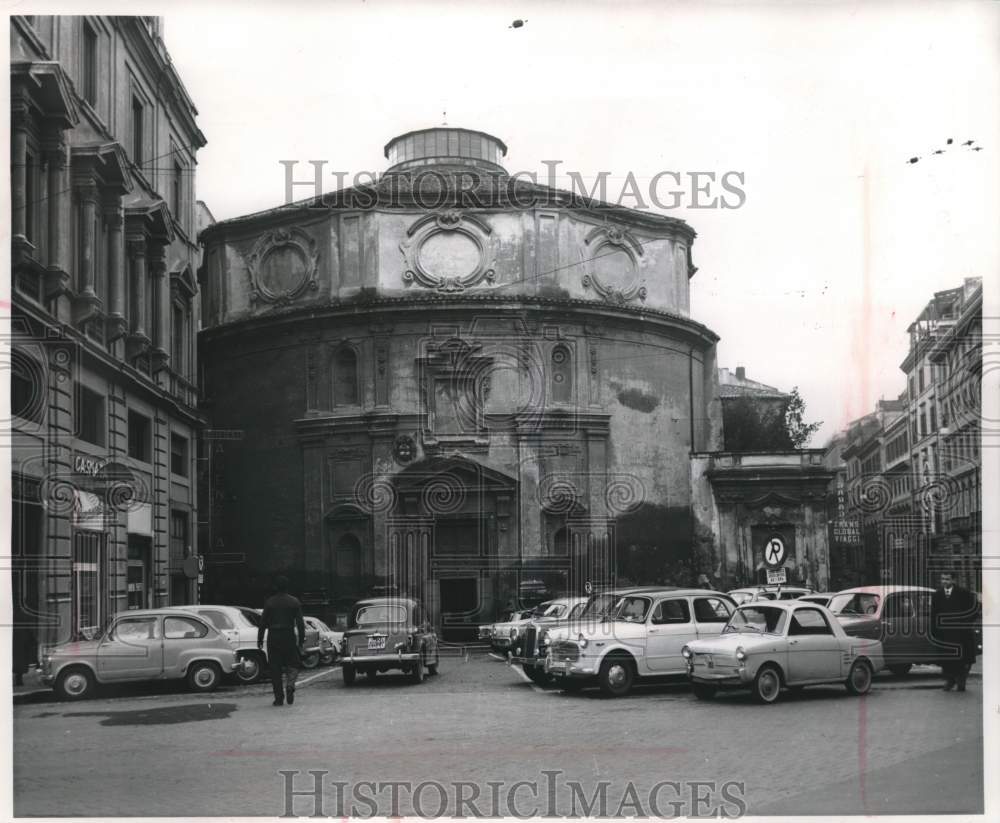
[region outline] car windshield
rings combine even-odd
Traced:
[[[401,605],[378,604],[362,606],[358,611],[355,618],[355,622],[358,626],[385,623],[402,623],[406,621],[406,609]]]
[[[763,606],[742,606],[736,610],[722,632],[735,632],[750,631],[754,632],[780,634],[784,623],[785,609]]]
[[[562,616],[566,609],[566,605],[557,603],[548,605],[542,612],[542,616],[549,617],[553,617],[557,618]]]
[[[241,614],[252,626],[258,627],[260,624],[260,615],[252,609],[247,608],[243,608],[239,610]]]
[[[828,605],[829,610],[835,614],[853,615],[876,614],[878,610],[880,600],[879,595],[871,593],[842,593],[833,597]]]
[[[621,620],[629,622],[640,622],[644,620],[651,604],[651,598],[635,596],[622,597],[612,613],[612,617],[617,620]]]

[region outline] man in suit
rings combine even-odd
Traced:
[[[273,705],[282,706],[287,698],[288,705],[294,704],[297,677],[301,664],[298,649],[304,644],[305,626],[300,600],[287,593],[288,579],[279,575],[275,580],[276,593],[265,602],[259,627],[257,645],[259,649],[263,647],[265,630],[267,634],[267,654],[274,697]],[[284,687],[282,680],[284,673]]]
[[[949,659],[941,666],[946,679],[944,687],[946,691],[956,687],[958,691],[965,691],[968,672],[975,660],[976,650],[973,626],[976,613],[976,601],[971,592],[956,585],[954,575],[949,572],[943,572],[940,579],[941,585],[933,594],[931,602],[931,622],[932,636],[940,653]]]

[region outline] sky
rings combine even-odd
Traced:
[[[965,277],[984,277],[988,307],[996,304],[1000,215],[1000,5],[984,3],[556,3],[367,2],[172,5],[164,10],[165,42],[196,107],[209,145],[199,152],[198,193],[219,220],[279,205],[285,200],[283,160],[325,160],[328,168],[350,173],[384,170],[383,145],[394,135],[443,123],[490,132],[507,142],[507,171],[536,171],[544,180],[547,159],[580,174],[587,183],[606,170],[612,194],[630,172],[644,186],[657,172],[742,172],[746,200],[738,209],[693,209],[690,198],[667,214],[687,220],[698,233],[692,256],[699,270],[691,282],[691,315],[719,334],[718,363],[785,390],[798,386],[810,419],[824,422],[810,445],[821,446],[837,430],[903,390],[908,326],[935,291],[959,286]],[[971,138],[982,152],[959,145]]]

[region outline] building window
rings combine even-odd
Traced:
[[[924,366],[921,366],[918,371],[918,379],[919,391],[923,392],[925,388],[926,375],[925,372],[926,370]]]
[[[357,356],[353,350],[343,346],[336,353],[334,357],[334,396],[333,401],[335,406],[358,405],[358,379]]]
[[[77,383],[78,391],[78,404],[77,409],[79,425],[78,434],[79,438],[97,446],[104,446],[106,442],[106,425],[105,402],[103,397]]]
[[[182,223],[183,217],[182,213],[183,201],[183,169],[179,161],[175,159],[172,165],[172,172],[170,184],[170,211],[174,218],[178,223]]]
[[[929,431],[932,433],[937,431],[937,423],[936,406],[932,403],[929,408]]]
[[[188,477],[188,440],[182,436],[171,433],[171,473],[184,477]]]
[[[81,71],[83,96],[92,106],[96,106],[97,101],[98,49],[98,35],[94,28],[88,23],[84,21],[83,26],[82,61]]]
[[[11,411],[17,417],[40,425],[44,419],[46,393],[41,382],[46,372],[33,359],[14,347],[11,358],[10,389]]]
[[[188,534],[189,520],[187,512],[172,510],[170,518],[170,541],[169,546],[170,566],[179,569],[188,553]]]
[[[185,364],[186,335],[185,308],[181,303],[174,303],[172,307],[172,335],[171,342],[172,348],[171,357],[174,373],[185,375]]]
[[[138,97],[132,96],[131,115],[132,153],[132,161],[137,166],[142,166],[144,159],[144,154],[143,150],[144,144],[144,107],[141,101]]]
[[[553,349],[551,357],[551,389],[553,401],[559,403],[571,402],[572,396],[572,361],[569,350],[566,346],[558,345]]]
[[[128,414],[128,457],[150,464],[152,454],[151,423],[150,418],[130,410]]]

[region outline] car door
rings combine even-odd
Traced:
[[[160,617],[152,615],[119,618],[97,648],[98,679],[109,682],[155,678],[162,672],[163,657],[160,630]]]
[[[910,596],[904,592],[889,593],[882,602],[881,623],[880,630],[886,666],[910,662],[917,651],[917,641],[915,635],[915,610]]]
[[[689,642],[697,638],[697,630],[693,621],[689,601],[686,597],[662,598],[654,604],[647,622],[647,633],[645,660],[648,672],[652,674],[684,674],[686,670],[686,662],[681,654],[681,649]]]
[[[788,653],[788,682],[796,682],[825,679],[836,680],[844,676],[841,646],[826,617],[819,608],[806,607],[795,609],[790,617],[787,635]]]
[[[205,639],[209,632],[208,626],[197,618],[178,615],[171,615],[164,618],[163,639],[164,676],[169,677],[180,677],[192,652],[205,646]]]
[[[725,600],[719,597],[694,597],[693,602],[693,609],[695,621],[695,626],[698,638],[714,637],[719,635],[731,616],[732,608]]]

